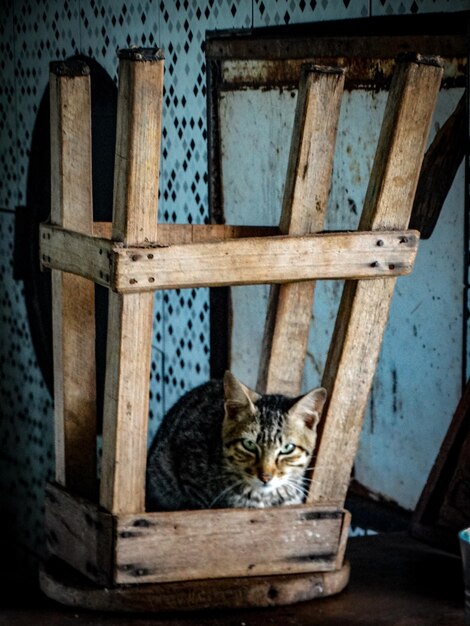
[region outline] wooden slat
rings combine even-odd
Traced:
[[[74,497],[58,486],[50,484],[46,486],[45,497],[45,513],[46,537],[48,552],[64,561],[89,578],[99,584],[111,584],[113,570],[112,566],[113,520],[112,516],[100,510],[97,506],[85,499]]]
[[[212,224],[214,225],[197,224],[193,225],[189,224],[158,224],[158,244],[164,246],[188,243],[197,243],[219,241],[243,237],[266,236],[280,235],[279,228],[274,226],[253,226]],[[112,239],[112,223],[108,222],[95,222],[93,226],[93,234],[98,237],[108,239]],[[157,235],[155,230],[155,236],[149,241],[157,243]]]
[[[52,225],[41,224],[40,228],[41,250],[41,266],[47,268],[58,269],[84,277],[109,288],[113,245],[112,241],[68,230]]]
[[[100,502],[108,511],[130,513],[144,510],[145,472],[147,444],[148,404],[153,311],[153,293],[123,295],[110,293],[109,308],[103,430],[103,454]],[[163,81],[163,57],[158,53],[148,54],[138,48],[120,54],[113,218],[112,238],[126,244],[141,244],[155,237],[157,214]]]
[[[96,406],[94,285],[81,277],[57,271],[52,271],[52,294],[56,471],[56,481],[92,498],[96,491]],[[53,223],[83,233],[92,233],[91,111],[90,78],[85,63],[53,64],[50,79],[51,127],[51,219]]]
[[[329,393],[331,399],[326,411],[308,500],[312,502],[329,501],[344,503],[356,451],[368,395],[374,374],[383,334],[387,321],[395,280],[379,279],[375,281],[346,281],[322,383]],[[361,230],[407,228],[431,120],[442,75],[442,68],[433,60],[427,61],[418,57],[414,60],[404,60],[398,64],[389,95],[360,225]]]
[[[145,613],[150,614],[169,612],[187,613],[193,611],[222,609],[226,610],[243,609],[250,607],[278,607],[324,597],[338,593],[346,587],[350,573],[350,565],[347,561],[340,569],[327,572],[319,572],[300,574],[182,581],[173,583],[136,585],[120,585],[104,588],[88,583],[81,577],[71,575],[70,569],[60,568],[57,563],[49,563],[40,570],[40,588],[50,598],[65,605],[97,611],[114,613],[118,612]],[[195,621],[194,615],[176,623],[172,621],[174,625],[188,623],[203,623],[200,619]],[[258,624],[266,623],[265,613],[258,612]],[[271,623],[276,623],[275,618],[271,618]]]
[[[380,233],[380,238],[374,233],[327,234],[307,237],[279,237],[242,239],[215,243],[172,246],[165,248],[114,248],[114,264],[111,287],[115,290],[123,293],[153,289],[165,289],[193,287],[271,283],[301,280],[343,278],[368,278],[406,274],[411,271],[417,249],[418,234],[415,230],[398,233],[388,232]],[[288,290],[283,316],[279,312],[279,318],[287,322],[294,317],[292,290]],[[303,294],[301,288],[296,289],[298,307],[311,305],[312,295],[311,285],[307,285],[307,294]],[[287,329],[278,328],[279,344],[291,336]],[[299,370],[303,363],[302,354],[295,358],[295,364]],[[292,338],[293,345],[297,346],[301,340]],[[302,311],[297,310],[297,315],[302,317]],[[309,307],[308,320],[312,313]]]
[[[298,97],[289,157],[280,224],[280,230],[282,234],[297,235],[321,231],[324,223],[331,181],[336,134],[344,82],[343,70],[313,66],[304,66],[301,72]],[[261,391],[269,393],[282,393],[288,395],[297,395],[300,390],[308,339],[315,284],[310,282],[305,284],[293,283],[280,286],[274,285],[271,289],[262,347],[257,387]],[[285,367],[285,354],[290,353],[289,368]]]
[[[224,240],[223,236],[212,239],[209,231],[199,238],[205,243],[178,244],[163,248],[157,244],[135,247],[126,247],[101,238],[81,235],[52,226],[41,225],[43,266],[77,273],[121,293],[131,293],[165,288],[207,286],[336,278],[372,278],[407,274],[411,271],[417,251],[419,233],[415,231],[372,232],[330,233],[300,237],[258,237]],[[185,233],[194,240],[190,231],[183,230],[175,235],[180,242]],[[206,231],[198,231],[197,236],[201,235]]]
[[[332,507],[311,508],[301,505],[280,508],[251,510],[243,509],[232,509],[154,513],[142,515],[122,515],[117,518],[116,570],[115,579],[117,583],[130,584],[146,582],[162,582],[208,578],[224,578],[236,576],[257,576],[266,574],[295,573],[333,570],[336,565],[336,559],[343,522],[343,511]]]

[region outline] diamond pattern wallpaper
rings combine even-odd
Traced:
[[[54,461],[52,419],[53,403],[34,350],[25,302],[24,285],[15,268],[24,251],[18,238],[17,207],[26,205],[29,161],[33,131],[42,98],[47,88],[49,62],[80,54],[94,58],[117,83],[117,49],[134,45],[162,47],[166,53],[159,219],[164,222],[205,223],[208,219],[206,89],[204,42],[206,30],[239,28],[406,13],[470,8],[465,0],[404,0],[398,3],[388,0],[64,0],[3,0],[0,5],[0,304],[0,392],[2,411],[0,426],[0,489],[3,520],[9,535],[35,554],[42,554],[44,542],[42,518],[44,482],[52,478]],[[162,292],[156,295],[151,375],[150,434],[154,433],[164,412],[186,390],[207,379],[209,374],[209,310],[207,289]]]

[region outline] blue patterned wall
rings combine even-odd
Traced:
[[[117,72],[116,48],[132,45],[163,46],[166,56],[161,179],[160,220],[199,223],[208,219],[205,66],[203,44],[206,30],[263,26],[289,23],[444,10],[470,9],[468,0],[353,0],[320,0],[316,1],[268,0],[3,0],[0,9],[0,248],[0,385],[1,411],[0,434],[0,480],[1,506],[7,528],[12,529],[20,543],[39,554],[43,545],[42,511],[44,482],[53,476],[52,402],[38,366],[29,331],[22,282],[13,277],[13,257],[16,207],[25,203],[29,153],[33,129],[41,98],[47,85],[49,61],[80,53],[94,57],[116,81]],[[209,369],[208,293],[204,289],[167,292],[156,295],[151,388],[151,429],[153,433],[162,414],[182,392],[207,378]]]

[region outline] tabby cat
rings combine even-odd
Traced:
[[[171,510],[234,507],[263,507],[302,503],[305,493],[304,473],[309,464],[316,441],[316,429],[326,397],[326,391],[322,388],[316,389],[299,398],[290,398],[280,395],[259,395],[237,380],[230,372],[226,372],[223,381],[211,381],[191,391],[181,398],[165,417],[149,451],[147,470],[147,510]]]

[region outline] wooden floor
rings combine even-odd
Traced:
[[[281,608],[225,612],[159,616],[135,616],[111,614],[98,614],[61,607],[33,592],[29,593],[24,590],[18,595],[1,590],[2,606],[0,613],[0,626],[96,626],[100,625],[125,626],[186,626],[192,624],[199,626],[314,626],[385,625],[408,626],[464,626],[461,562],[459,558],[426,546],[402,533],[391,533],[374,536],[350,539],[347,553],[352,569],[351,580],[347,589],[337,596]]]

